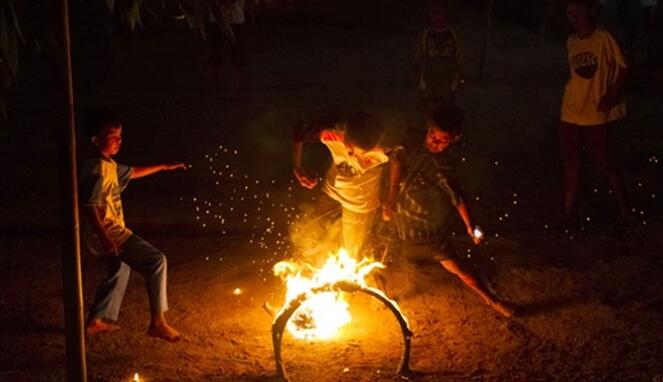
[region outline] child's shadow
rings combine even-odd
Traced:
[[[517,315],[520,317],[524,317],[548,314],[553,312],[573,305],[579,303],[577,297],[571,296],[565,296],[563,297],[557,297],[531,303],[517,307]]]

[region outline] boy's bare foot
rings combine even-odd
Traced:
[[[164,321],[151,324],[148,330],[148,336],[155,337],[163,339],[169,342],[178,342],[180,339],[180,334],[174,328]]]
[[[90,336],[94,336],[101,333],[112,332],[119,330],[121,328],[117,325],[107,323],[101,319],[97,318],[90,321],[87,325],[85,329],[86,335]]]
[[[512,309],[506,305],[500,302],[495,302],[491,304],[490,305],[491,308],[505,317],[510,318],[514,315],[514,313],[513,309]]]

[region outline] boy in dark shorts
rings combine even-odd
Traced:
[[[209,4],[208,19],[205,25],[208,56],[208,86],[217,86],[217,81],[226,81],[231,97],[235,99],[239,97],[242,76],[247,64],[245,41],[247,18],[253,26],[255,22],[252,0],[219,0],[219,7]],[[225,78],[222,77],[224,66],[227,71]]]
[[[428,121],[424,142],[420,139],[399,153],[402,168],[400,192],[397,201],[395,220],[398,237],[403,243],[404,253],[409,257],[430,256],[447,270],[457,276],[466,285],[481,297],[484,302],[503,316],[510,317],[513,313],[511,309],[491,295],[478,279],[462,266],[449,239],[442,231],[446,215],[445,211],[450,203],[455,209],[465,225],[467,233],[476,245],[480,244],[483,238],[482,234],[475,231],[469,212],[460,192],[460,187],[452,175],[452,169],[445,157],[446,150],[461,137],[464,120],[462,113],[456,106],[441,106],[433,113],[433,118]]]
[[[167,294],[167,264],[165,255],[125,226],[121,194],[131,179],[141,178],[165,170],[185,169],[185,165],[181,163],[139,167],[130,167],[116,162],[112,159],[120,150],[122,138],[122,123],[115,113],[108,111],[98,111],[91,115],[88,122],[88,134],[97,153],[83,164],[80,178],[80,191],[82,207],[82,236],[93,251],[103,255],[108,267],[108,276],[97,289],[85,329],[87,335],[92,336],[105,332],[117,330],[117,326],[108,321],[117,321],[122,301],[132,269],[139,272],[145,279],[150,305],[151,317],[148,335],[174,342],[179,340],[180,334],[167,323],[164,314],[168,309]]]
[[[611,151],[610,138],[610,128],[617,121],[625,117],[626,108],[622,93],[627,71],[627,65],[616,41],[607,30],[596,26],[592,18],[592,9],[594,2],[590,0],[568,0],[566,6],[568,20],[573,32],[568,38],[567,43],[570,77],[566,85],[562,102],[559,131],[560,152],[565,168],[565,192],[564,219],[561,225],[565,227],[572,227],[578,224],[576,208],[582,149],[586,149],[589,157],[607,179],[616,197],[622,217],[626,221],[632,220],[632,213],[628,205],[622,180]]]
[[[424,99],[431,111],[437,106],[444,103],[452,103],[456,92],[463,86],[466,61],[465,51],[459,35],[454,27],[448,23],[450,10],[446,1],[438,0],[430,2],[429,11],[429,26],[422,31],[416,43],[414,62],[419,88]]]

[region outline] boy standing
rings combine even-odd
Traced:
[[[567,16],[573,32],[567,41],[570,76],[565,88],[562,104],[559,132],[561,156],[565,166],[565,218],[564,225],[576,225],[576,204],[580,170],[580,156],[584,145],[593,162],[607,179],[617,199],[622,217],[628,221],[631,217],[621,177],[617,169],[610,149],[609,130],[613,123],[625,117],[626,108],[622,93],[627,71],[627,66],[617,43],[608,31],[596,26],[592,18],[592,0],[567,0]]]
[[[465,53],[457,32],[449,23],[449,7],[446,1],[437,0],[431,2],[429,9],[430,24],[419,36],[415,50],[415,56],[414,63],[420,90],[425,100],[433,109],[443,103],[453,103],[455,92],[463,86],[466,61]]]
[[[168,309],[166,290],[167,284],[167,268],[165,255],[126,227],[122,208],[121,193],[131,179],[141,178],[165,170],[186,169],[183,163],[158,165],[145,167],[129,167],[116,162],[111,158],[119,152],[122,140],[122,122],[113,112],[95,112],[90,116],[87,133],[96,149],[96,155],[84,163],[81,173],[80,187],[84,218],[84,237],[90,242],[91,246],[105,256],[109,272],[105,281],[98,287],[90,312],[85,333],[91,336],[101,333],[117,330],[117,326],[106,321],[116,321],[132,268],[145,278],[150,305],[151,319],[148,335],[172,342],[178,341],[180,337],[179,333],[167,323],[164,314]]]
[[[480,296],[487,305],[504,316],[509,317],[513,314],[511,309],[491,295],[477,278],[462,266],[448,237],[442,232],[447,207],[450,203],[455,209],[465,225],[466,231],[475,244],[479,245],[483,238],[483,233],[474,230],[469,212],[460,192],[460,188],[451,173],[452,168],[446,161],[445,154],[448,148],[461,137],[464,119],[460,110],[453,106],[442,106],[435,110],[433,118],[428,121],[425,139],[423,143],[419,140],[398,154],[403,158],[402,181],[394,219],[399,239],[403,241],[403,248],[406,254],[414,258],[421,255],[430,256],[447,270],[458,277],[471,289]]]
[[[364,112],[359,112],[349,117],[334,116],[321,118],[295,127],[294,133],[293,160],[295,177],[304,188],[313,189],[317,184],[317,180],[308,176],[302,165],[301,157],[304,142],[322,142],[331,154],[333,162],[328,171],[322,187],[323,195],[318,199],[315,213],[319,218],[333,214],[335,210],[342,209],[342,234],[344,247],[351,256],[357,256],[373,224],[376,210],[380,208],[380,184],[383,165],[390,161],[393,175],[397,164],[391,161],[381,143],[384,136],[384,127],[375,115]],[[396,183],[392,182],[387,199],[392,201],[396,196]],[[384,208],[382,218],[389,219],[392,211]]]

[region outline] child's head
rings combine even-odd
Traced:
[[[437,108],[433,114],[432,118],[428,120],[427,124],[426,147],[432,153],[439,153],[444,151],[454,143],[461,137],[464,124],[464,117],[462,112],[458,107],[445,105]]]
[[[431,26],[441,28],[447,27],[449,20],[449,7],[447,2],[443,0],[434,0],[430,2],[429,11],[429,18]]]
[[[100,153],[110,157],[117,154],[121,146],[122,138],[122,122],[117,113],[111,110],[98,110],[90,113],[85,124],[86,134],[96,148]]]
[[[384,126],[375,115],[367,112],[357,112],[350,117],[347,121],[345,139],[347,143],[364,151],[368,151],[377,147],[380,143],[384,136],[385,132]]]
[[[591,0],[567,0],[566,5],[567,18],[572,29],[575,31],[585,28],[594,24],[592,12],[595,6],[595,1]]]

